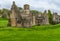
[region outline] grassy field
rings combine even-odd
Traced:
[[[7,25],[8,21],[9,20],[0,18],[0,41],[60,41],[60,24],[55,25],[51,25],[39,26],[34,26],[31,28],[24,28],[12,27],[8,27]]]

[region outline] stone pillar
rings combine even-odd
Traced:
[[[34,27],[35,23],[35,16],[33,16],[32,20],[32,24]]]

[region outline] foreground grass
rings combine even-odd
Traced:
[[[55,25],[51,25],[39,26],[34,26],[31,28],[25,28],[11,27],[7,27],[7,25],[8,21],[6,20],[1,19],[0,24],[0,41],[60,41],[60,24]]]

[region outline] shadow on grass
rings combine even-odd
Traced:
[[[5,26],[0,26],[0,31],[8,30],[9,31],[37,31],[44,30],[55,29],[60,28],[60,24],[56,25],[52,25],[40,26],[34,26],[30,28],[24,28],[20,27],[22,28],[17,27],[13,27]]]
[[[60,28],[60,24],[56,25],[51,25],[47,26],[49,25],[45,26],[34,26],[30,29],[38,30],[36,31],[40,30],[44,30],[55,29]]]

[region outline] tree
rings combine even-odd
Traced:
[[[0,17],[2,17],[3,10],[1,8],[0,11]]]
[[[51,25],[53,22],[53,18],[52,14],[50,10],[48,10],[48,14],[49,22]]]
[[[0,9],[0,13],[1,15],[1,11]]]
[[[0,14],[4,13],[3,12],[2,8],[1,10],[0,8]]]
[[[34,15],[38,14],[39,12],[36,10],[31,10],[30,12]]]
[[[19,7],[18,6],[19,10],[23,10],[23,8]]]

